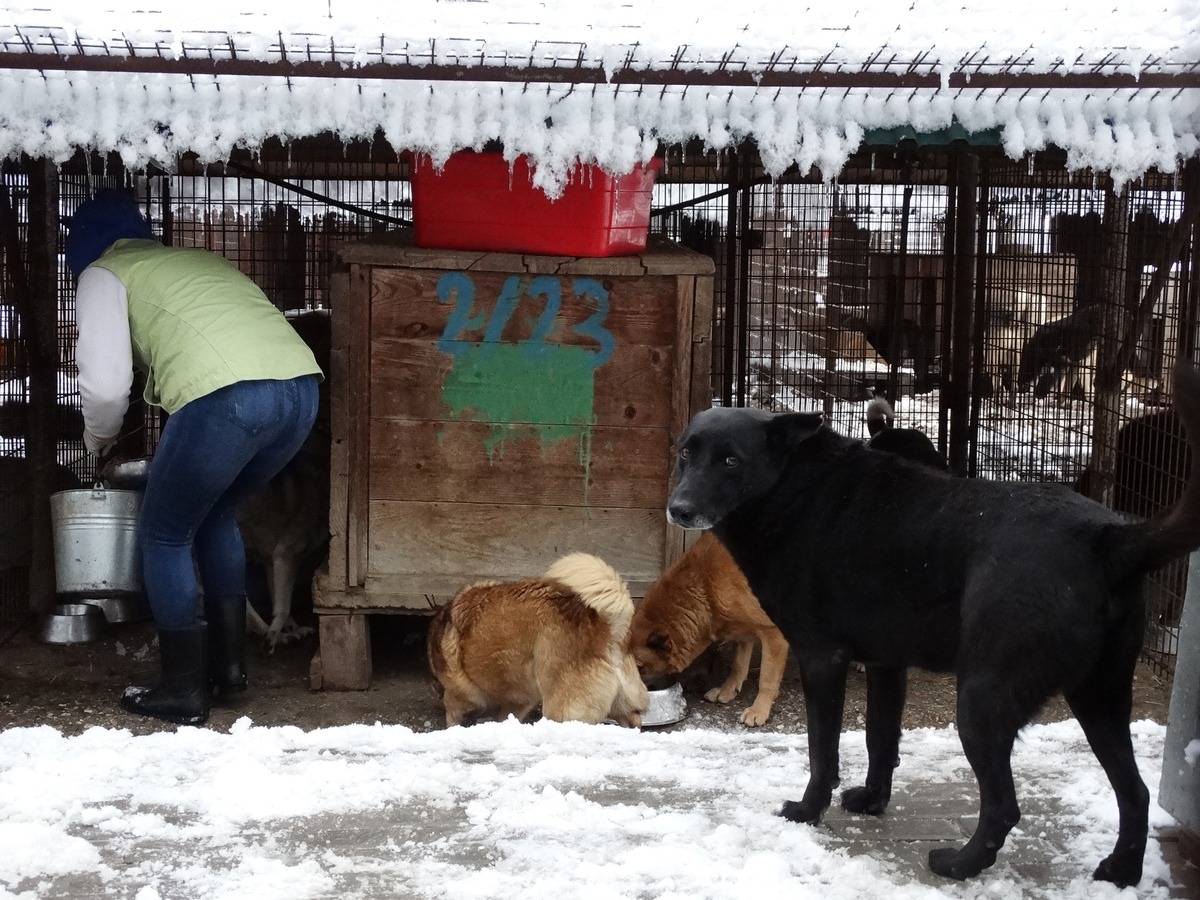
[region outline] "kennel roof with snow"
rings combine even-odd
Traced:
[[[371,0],[287,0],[254,11],[230,0],[132,2],[58,0],[38,6],[9,4],[0,9],[0,157],[23,154],[63,162],[80,149],[119,153],[126,165],[171,165],[185,151],[211,162],[227,159],[234,148],[331,132],[349,141],[383,135],[393,147],[430,154],[439,163],[456,150],[500,140],[507,155],[527,154],[538,164],[537,180],[553,193],[577,160],[623,173],[664,145],[697,140],[717,150],[751,138],[772,177],[794,165],[833,178],[872,129],[999,131],[1004,150],[1013,158],[1053,145],[1067,151],[1069,167],[1109,171],[1118,184],[1153,168],[1168,172],[1200,152],[1200,0],[1061,0],[855,0],[748,0],[591,0],[585,4],[538,0],[412,0],[390,5]]]

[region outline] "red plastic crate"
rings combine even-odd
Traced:
[[[576,166],[562,195],[554,201],[532,183],[530,165],[520,156],[511,167],[500,153],[463,151],[452,154],[441,171],[437,172],[428,156],[415,156],[412,174],[414,237],[417,247],[602,257],[642,252],[646,245],[653,184],[662,160],[655,159],[626,176],[614,177],[595,166]]]

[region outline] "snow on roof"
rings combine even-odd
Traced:
[[[0,13],[0,157],[23,153],[65,161],[79,148],[118,152],[128,165],[171,164],[187,150],[208,162],[226,159],[234,147],[330,132],[352,140],[382,133],[394,147],[428,153],[439,163],[455,150],[499,139],[508,155],[527,154],[538,164],[538,182],[554,193],[578,160],[621,173],[662,145],[697,139],[716,150],[751,138],[758,146],[768,174],[777,176],[792,165],[835,177],[869,130],[902,127],[931,132],[959,124],[970,132],[998,128],[1010,157],[1056,144],[1067,151],[1069,167],[1110,171],[1119,183],[1153,168],[1169,171],[1200,151],[1200,0],[1116,0],[1101,12],[1091,0],[982,0],[860,0],[855,3],[757,0],[731,6],[723,0],[596,0],[581,4],[538,0],[411,0],[390,6],[369,0],[292,0],[252,11],[230,0],[157,4],[62,0],[41,8],[8,5]]]

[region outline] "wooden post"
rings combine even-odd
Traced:
[[[959,161],[957,224],[955,239],[955,276],[953,286],[953,325],[949,412],[949,465],[954,474],[965,475],[968,467],[970,386],[977,216],[977,191],[979,180],[979,159],[975,153],[967,151],[961,154]]]
[[[1101,321],[1097,353],[1091,458],[1089,464],[1089,493],[1093,499],[1108,503],[1115,480],[1115,458],[1116,436],[1120,425],[1122,365],[1121,360],[1122,336],[1128,334],[1132,318],[1126,305],[1129,273],[1129,194],[1127,188],[1118,195],[1109,187],[1105,194],[1105,204],[1101,231],[1099,299],[1101,306]]]
[[[23,160],[29,183],[27,239],[25,249],[21,246],[17,211],[6,186],[0,186],[0,228],[13,286],[12,300],[18,312],[27,353],[29,380],[29,399],[24,451],[28,463],[29,535],[31,549],[29,575],[29,602],[32,612],[47,612],[54,602],[56,591],[49,497],[58,487],[56,451],[58,430],[57,387],[58,352],[57,341],[57,279],[58,179],[56,166],[44,160]]]
[[[372,660],[368,616],[361,613],[323,614],[318,617],[320,650],[319,660],[315,660],[310,668],[310,682],[313,689],[330,690],[364,690],[369,687],[372,676]]]
[[[28,268],[31,305],[28,336],[30,341],[30,425],[25,448],[31,465],[31,507],[32,547],[30,571],[30,607],[39,612],[49,611],[56,594],[52,528],[49,497],[58,487],[57,461],[58,425],[58,386],[59,350],[57,342],[59,193],[57,166],[44,158],[31,162],[29,179]]]
[[[986,331],[988,319],[987,296],[988,266],[987,242],[988,232],[986,217],[990,202],[990,166],[983,169],[979,182],[977,208],[984,209],[984,219],[976,231],[976,242],[972,256],[975,272],[973,283],[974,296],[971,305],[974,311],[971,346],[971,362],[965,403],[969,404],[968,435],[969,446],[966,474],[974,478],[978,471],[978,436],[981,413],[981,399],[975,387],[978,378],[984,370]]]
[[[953,158],[947,162],[948,179],[943,243],[945,248],[945,283],[939,348],[942,368],[939,373],[938,442],[939,451],[948,458],[950,397],[949,384],[953,346],[952,336],[955,318],[955,309],[952,299],[958,264],[956,247],[958,200],[959,167]]]

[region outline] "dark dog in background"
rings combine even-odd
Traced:
[[[868,445],[873,449],[891,452],[936,469],[944,470],[948,468],[946,460],[926,434],[915,428],[895,428],[895,412],[885,398],[877,396],[869,401],[866,412],[866,420],[869,436]]]
[[[270,622],[265,621],[251,601],[247,605],[247,625],[250,632],[263,636],[267,649],[311,635],[316,629],[298,624],[292,612],[298,579],[311,576],[327,552],[329,539],[330,451],[331,434],[328,382],[330,355],[330,322],[328,310],[289,316],[289,321],[310,347],[327,379],[321,385],[318,414],[313,429],[296,455],[263,489],[244,502],[237,515],[249,562],[264,569],[270,602]]]
[[[1081,390],[1086,394],[1089,379],[1084,364],[1097,346],[1102,310],[1097,303],[1079,308],[1065,317],[1039,325],[1022,346],[1017,382],[1021,391],[1032,385],[1035,398],[1042,399],[1057,391],[1067,403]]]
[[[1144,520],[1177,503],[1182,496],[1192,468],[1192,455],[1180,417],[1174,409],[1168,408],[1155,411],[1129,421],[1118,430],[1115,443],[1113,480],[1110,505],[1118,512]],[[1190,559],[1183,557],[1172,561],[1162,569],[1152,574],[1147,595],[1150,609],[1157,615],[1151,626],[1169,629],[1178,627],[1185,595]],[[1076,489],[1086,496],[1092,496],[1094,472],[1089,464],[1076,484]]]
[[[1162,409],[1131,420],[1118,429],[1114,457],[1114,476],[1111,505],[1116,511],[1143,518],[1147,518],[1174,504],[1181,498],[1191,470],[1192,456],[1181,419],[1175,409]],[[1090,496],[1094,474],[1089,466],[1075,485],[1079,492]]]
[[[327,550],[329,541],[330,439],[328,423],[318,420],[296,456],[260,491],[247,500],[238,511],[237,517],[249,561],[264,568],[270,603],[270,622],[265,621],[251,601],[247,605],[247,626],[250,631],[263,637],[266,648],[272,651],[279,642],[288,643],[315,633],[314,627],[298,624],[292,612],[298,579],[306,573],[310,577]]]
[[[882,311],[874,310],[874,316],[850,313],[839,315],[830,308],[828,314],[835,327],[860,332],[879,357],[890,366],[896,367],[911,363],[914,374],[913,392],[920,394],[932,390],[937,384],[937,346],[933,328],[923,325],[907,317],[894,325],[879,319]]]
[[[679,442],[676,486],[668,500],[668,518],[684,528],[711,528],[741,567],[763,608],[788,641],[800,665],[808,719],[810,778],[802,800],[785,802],[781,814],[795,822],[817,822],[839,781],[838,752],[848,666],[855,659],[868,665],[867,783],[843,792],[842,805],[850,812],[880,814],[890,801],[893,769],[898,763],[907,666],[958,673],[958,731],[981,791],[978,826],[966,846],[931,850],[929,864],[936,874],[963,880],[991,866],[1020,815],[1011,769],[1011,752],[1018,733],[1047,699],[1062,692],[1111,782],[1120,814],[1115,850],[1096,867],[1093,877],[1127,887],[1140,881],[1148,832],[1149,793],[1138,772],[1129,728],[1133,677],[1144,630],[1143,586],[1147,573],[1200,546],[1200,478],[1189,481],[1180,503],[1147,522],[1127,523],[1116,513],[1060,485],[957,479],[889,453],[877,453],[822,426],[820,415],[717,408],[695,416]],[[1175,402],[1194,450],[1200,434],[1200,369],[1182,363],[1175,373]]]

